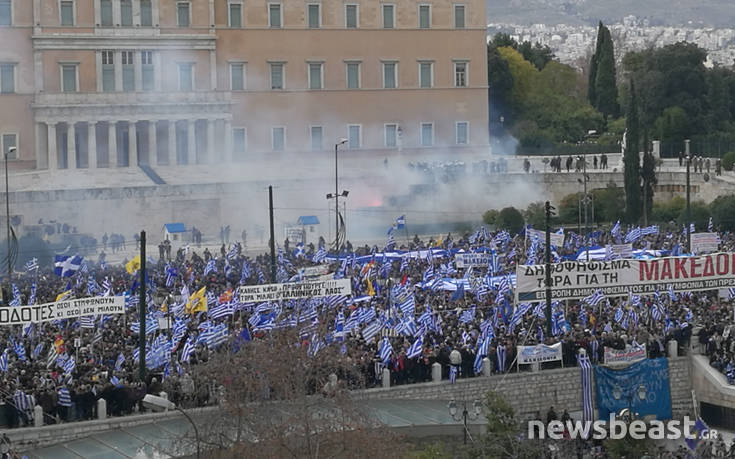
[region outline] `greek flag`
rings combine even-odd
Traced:
[[[385,247],[386,252],[387,251],[392,251],[394,248],[396,243],[392,233],[389,233]]]
[[[222,319],[226,317],[234,314],[234,308],[233,303],[229,302],[220,305],[213,308],[208,311],[208,316],[213,319]]]
[[[496,347],[497,365],[498,363],[497,371],[503,373],[505,372],[506,356],[506,350],[505,346],[501,344]]]
[[[401,258],[400,272],[404,272],[409,266],[409,257],[407,256],[405,256]]]
[[[39,267],[37,258],[32,258],[32,259],[28,261],[25,265],[25,269],[27,273],[30,273],[31,271],[38,270]]]
[[[377,335],[382,328],[380,322],[376,320],[371,323],[364,328],[362,332],[363,339],[367,342],[371,341],[373,337]]]
[[[206,342],[208,348],[213,349],[228,341],[229,334],[228,329],[226,324],[221,324],[209,329],[206,334],[207,337]]]
[[[580,309],[578,315],[578,320],[580,324],[584,327],[586,327],[587,321],[587,312],[584,308],[584,307],[580,305]]]
[[[640,233],[642,237],[643,236],[653,234],[658,234],[659,230],[658,226],[654,225],[648,227],[640,229]]]
[[[215,261],[212,257],[207,263],[204,270],[203,275],[206,276],[210,273],[212,272],[216,272],[216,268]]]
[[[396,325],[395,330],[397,333],[402,334],[408,336],[412,336],[416,334],[417,328],[415,323],[412,317],[407,317],[402,320]]]
[[[592,386],[592,365],[587,355],[580,355],[578,358],[581,376],[582,401],[583,409],[583,422],[593,422],[593,409]]]
[[[14,284],[12,284],[12,290],[13,298],[9,303],[10,306],[20,306],[21,300],[20,293],[17,286]]]
[[[409,348],[406,353],[406,358],[415,358],[421,356],[423,350],[423,346],[422,337],[418,337],[412,344]]]
[[[230,250],[227,252],[226,257],[229,260],[234,260],[237,256],[237,245],[233,243],[231,246]]]
[[[102,288],[105,292],[104,296],[110,296],[111,294],[111,285],[109,280],[106,276],[102,284]]]
[[[497,254],[493,251],[490,259],[488,265],[488,273],[489,273],[494,276],[495,275],[501,270],[501,268]]]
[[[457,366],[453,365],[450,365],[449,372],[449,379],[451,384],[454,384],[456,380],[457,372]]]
[[[387,365],[390,360],[393,351],[391,343],[387,337],[383,337],[378,351],[380,359],[384,365]]]
[[[6,348],[0,356],[0,371],[5,372],[7,372],[8,362],[8,351]]]
[[[402,215],[397,218],[394,225],[393,224],[394,229],[401,230],[399,229],[404,229],[405,225],[405,215]]]
[[[58,406],[67,407],[71,407],[72,405],[70,394],[69,390],[65,387],[63,387],[58,390],[58,398],[57,402]]]
[[[54,274],[60,277],[70,277],[76,273],[80,269],[82,262],[83,258],[81,256],[77,255],[72,256],[56,255],[54,259],[55,265],[54,270]]]
[[[641,237],[642,233],[640,227],[637,227],[632,229],[627,233],[625,237],[625,241],[626,243],[630,243],[634,242]]]
[[[340,309],[337,314],[335,318],[334,327],[334,337],[336,341],[343,341],[344,339],[345,319],[343,311]]]
[[[47,359],[46,366],[47,368],[51,368],[56,362],[58,355],[56,351],[56,349],[52,344],[47,355]]]
[[[619,323],[623,320],[624,314],[624,313],[621,307],[618,307],[615,312],[614,317],[615,322]]]
[[[406,299],[401,302],[398,306],[404,315],[413,315],[415,308],[415,302],[414,295],[410,294]]]
[[[327,253],[324,248],[323,246],[319,246],[318,250],[315,252],[312,258],[312,261],[316,263],[320,263],[324,261],[327,255]]]
[[[166,278],[166,286],[169,287],[173,286],[176,276],[176,270],[169,264],[167,264],[165,268]]]
[[[36,284],[34,281],[31,285],[30,289],[30,293],[29,297],[28,302],[29,305],[33,305],[35,304],[36,292]]]
[[[80,320],[81,328],[88,329],[94,329],[95,327],[95,317],[90,315],[91,316],[84,316],[80,318]]]
[[[123,353],[119,353],[119,354],[116,360],[114,369],[116,370],[114,371],[121,371],[123,365],[125,361],[125,357],[124,357]]]
[[[192,337],[189,337],[184,346],[181,353],[180,362],[184,363],[188,362],[195,349],[195,345],[192,341]]]
[[[697,231],[695,231],[695,227],[694,223],[690,223],[689,229],[690,233],[693,233]]]
[[[651,317],[652,317],[654,321],[660,321],[664,316],[664,312],[662,306],[657,303],[652,306],[651,311]]]
[[[473,304],[473,307],[469,309],[464,311],[460,314],[459,321],[459,322],[463,323],[467,323],[473,321],[475,317],[475,307]]]
[[[32,357],[35,361],[37,359],[40,354],[43,350],[44,346],[44,344],[45,343],[41,342],[37,344],[32,352]]]
[[[620,232],[620,221],[618,220],[613,226],[610,231],[611,235],[617,237],[619,236]]]
[[[600,289],[594,292],[594,293],[583,299],[584,302],[591,306],[596,306],[606,298]]]
[[[73,357],[70,357],[65,361],[63,365],[63,369],[65,374],[71,374],[74,370],[76,366],[75,361]]]
[[[713,224],[712,217],[709,217],[708,224],[707,223],[707,228],[708,232],[713,232]]]

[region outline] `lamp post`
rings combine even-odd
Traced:
[[[686,220],[685,224],[687,239],[687,251],[691,251],[691,223],[690,200],[690,175],[691,157],[688,153],[685,159],[686,159]]]
[[[335,252],[339,255],[339,219],[338,196],[338,146],[345,144],[349,140],[344,138],[339,140],[335,145],[334,149],[335,155],[335,190],[334,194],[335,202],[335,226],[336,230],[335,237]]]
[[[5,193],[6,215],[6,227],[7,249],[7,262],[8,284],[10,286],[12,275],[11,245],[10,234],[10,225],[9,202],[9,190],[8,167],[8,155],[17,151],[17,147],[11,147],[4,153],[5,171]]]
[[[451,400],[448,405],[449,415],[456,421],[463,421],[463,441],[465,445],[467,444],[468,432],[467,423],[468,419],[473,420],[477,419],[480,415],[482,410],[482,406],[480,400],[475,400],[472,404],[473,411],[471,413],[468,409],[468,403],[466,400],[461,402],[462,404],[462,412],[459,413],[457,404],[455,400]]]
[[[632,422],[635,415],[633,411],[633,400],[637,397],[641,401],[645,400],[647,396],[647,392],[645,386],[640,383],[637,387],[632,385],[624,391],[620,386],[615,386],[612,391],[612,395],[615,400],[619,400],[622,398],[628,401],[628,421]],[[624,409],[619,412],[619,417],[623,417],[626,410]]]

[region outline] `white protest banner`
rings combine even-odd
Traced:
[[[38,323],[79,317],[83,316],[103,314],[123,314],[125,310],[125,296],[112,296],[110,297],[92,297],[35,305],[11,307],[0,307],[0,326],[11,325],[21,325],[31,323]]]
[[[590,262],[573,261],[551,264],[552,296],[553,300],[580,299],[590,295],[599,289],[606,297],[627,296],[629,291],[634,294],[649,294],[655,291],[667,291],[670,287],[676,292],[711,290],[723,288],[735,287],[735,253],[717,253],[705,255],[688,257],[673,257],[633,260],[628,259]],[[516,300],[520,302],[545,300],[544,265],[519,265],[517,269],[516,284]]]
[[[518,364],[527,364],[552,361],[558,361],[562,360],[562,350],[561,343],[557,343],[550,346],[541,344],[533,346],[518,346]]]
[[[716,252],[718,251],[720,241],[718,233],[702,232],[704,233],[691,233],[690,236],[691,240],[690,251],[693,254],[700,254]]]
[[[328,274],[329,272],[329,265],[319,265],[313,266],[298,269],[298,274],[303,278],[313,278]]]
[[[618,350],[607,347],[604,348],[604,361],[605,365],[628,365],[646,358],[646,350],[645,345],[640,345],[627,350]]]
[[[243,303],[284,300],[289,299],[314,298],[338,295],[348,296],[352,294],[350,279],[338,279],[322,281],[293,283],[271,284],[244,286],[239,287],[237,291],[239,301]]]
[[[613,258],[633,258],[633,248],[631,243],[628,244],[621,244],[609,245],[610,248],[610,252],[613,256]]]
[[[494,254],[488,253],[457,253],[454,260],[456,268],[479,267],[487,267],[491,260]]]
[[[541,244],[545,244],[545,231],[538,230],[527,228],[525,234],[526,234],[527,244],[536,236]],[[550,235],[550,242],[552,246],[559,248],[563,247],[564,243],[565,235],[552,232]]]

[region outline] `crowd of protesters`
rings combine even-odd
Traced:
[[[173,401],[187,408],[215,403],[216,384],[191,370],[200,362],[206,362],[212,352],[231,352],[234,339],[244,335],[254,340],[281,327],[304,327],[304,346],[312,346],[315,359],[321,346],[336,345],[362,368],[368,387],[379,384],[383,369],[388,367],[393,385],[431,380],[432,364],[441,363],[444,378],[468,378],[481,372],[476,355],[482,342],[493,373],[531,370],[515,364],[518,345],[562,343],[563,366],[574,366],[577,350],[585,348],[594,364],[602,362],[604,347],[623,349],[645,344],[649,357],[665,356],[673,339],[680,355],[688,351],[694,328],[702,329],[696,337],[724,372],[733,361],[732,310],[728,300],[718,298],[716,292],[664,293],[654,296],[609,298],[593,308],[578,300],[555,303],[554,332],[548,333],[544,313],[534,305],[518,316],[510,280],[503,286],[518,265],[543,260],[543,246],[529,254],[527,237],[483,230],[471,234],[443,235],[435,239],[389,240],[387,247],[353,247],[348,242],[340,255],[329,254],[323,243],[291,246],[287,240],[277,252],[276,282],[304,280],[303,268],[321,266],[336,278],[351,278],[353,296],[286,301],[279,305],[238,303],[237,286],[271,283],[270,256],[246,256],[240,243],[200,252],[189,246],[159,248],[160,260],[148,260],[148,319],[170,319],[169,327],[148,327],[149,346],[165,343],[166,355],[145,359],[149,369],[146,381],[137,380],[138,273],[127,265],[106,265],[103,253],[98,260],[86,260],[71,277],[56,276],[50,266],[34,268],[13,277],[14,288],[3,296],[22,305],[52,302],[60,298],[117,295],[126,295],[126,314],[95,317],[91,320],[71,319],[29,325],[0,327],[0,400],[0,424],[15,426],[34,425],[34,405],[43,408],[43,424],[94,418],[98,399],[104,398],[111,415],[131,414],[145,394],[166,392]],[[467,278],[467,270],[452,267],[452,252],[486,250],[498,255],[494,266],[472,268],[473,287],[460,295],[435,281]],[[662,228],[655,234],[642,235],[632,247],[675,253],[686,240],[679,228]],[[575,259],[586,238],[569,231],[564,247],[557,247],[556,255]],[[597,231],[587,236],[585,244],[601,246],[619,241],[608,231]],[[207,332],[218,326],[227,328],[227,343],[206,339]],[[193,296],[206,288],[206,306],[190,310]],[[721,234],[721,251],[735,247],[733,235]],[[329,337],[314,333],[315,323],[327,324]],[[403,253],[401,259],[384,259],[382,252]],[[655,316],[652,311],[662,306],[666,317]],[[365,333],[372,324],[380,324],[376,333]],[[391,349],[382,355],[387,342]]]

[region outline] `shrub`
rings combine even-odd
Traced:
[[[735,164],[735,152],[728,152],[723,156],[722,161],[722,167],[727,171],[732,171]]]

